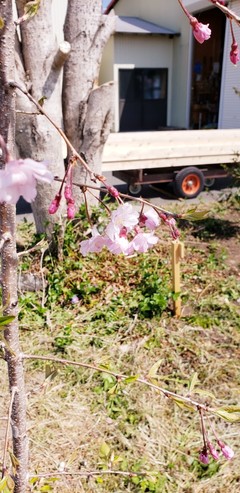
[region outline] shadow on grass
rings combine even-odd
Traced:
[[[234,222],[225,219],[213,218],[207,218],[190,225],[189,226],[189,222],[185,221],[181,226],[181,230],[192,228],[191,235],[202,240],[227,239],[240,235],[240,226]]]

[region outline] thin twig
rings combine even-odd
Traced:
[[[14,81],[9,81],[9,86],[17,89],[27,96],[30,101],[36,106],[40,114],[44,115],[48,120],[54,127],[62,137],[69,148],[89,174],[91,179],[91,180],[96,182],[96,179],[94,174],[91,169],[86,162],[82,157],[76,150],[69,140],[66,135],[63,131],[48,114],[44,109],[32,96],[27,90],[27,89],[22,87],[17,83]]]
[[[28,255],[28,254],[33,252],[41,248],[42,249],[44,242],[45,244],[45,239],[42,239],[41,241],[34,246],[28,249],[21,252],[18,252],[18,257]]]
[[[133,197],[127,194],[126,194],[119,192],[119,196],[130,200],[140,202],[138,203],[146,205],[156,210],[165,214],[169,217],[177,218],[181,218],[181,214],[178,214],[167,210],[159,206],[155,205],[154,205],[150,202],[140,197]],[[103,187],[96,186],[88,184],[84,184],[73,182],[73,185],[76,186],[80,188],[85,187],[85,189],[88,189],[88,188],[93,190],[100,191],[108,193],[108,192],[107,188]],[[62,182],[62,179],[55,177],[55,181]],[[89,189],[88,191],[90,193]]]
[[[11,392],[11,397],[9,405],[7,421],[7,425],[5,434],[4,447],[2,465],[2,478],[4,478],[7,467],[6,466],[7,455],[8,447],[8,442],[9,434],[11,419],[12,409],[15,395],[18,389],[16,388],[18,387],[12,387]]]
[[[222,4],[216,0],[209,0],[209,2],[213,4],[225,14],[227,18],[231,19],[239,25],[240,25],[240,17],[233,11],[226,6]]]
[[[105,368],[100,367],[90,364],[77,362],[70,360],[50,356],[46,356],[27,354],[22,354],[22,359],[49,361],[60,364],[80,367],[90,369],[94,371],[99,372],[105,373],[115,377],[118,382],[123,382],[131,377],[135,377],[135,375],[129,375],[119,374],[115,372]],[[160,392],[167,397],[173,399],[179,400],[199,409],[209,412],[214,413],[214,409],[195,400],[190,397],[185,397],[171,391],[166,390],[159,386],[150,382],[146,376],[145,378],[136,376],[134,382],[140,383],[156,390]]]
[[[45,301],[45,297],[46,285],[44,273],[43,267],[43,263],[44,255],[47,249],[48,249],[48,245],[46,248],[42,248],[41,253],[40,266],[40,270],[42,281],[43,290],[42,295],[42,303],[41,305],[43,309],[44,307]]]
[[[206,451],[207,449],[207,445],[206,434],[206,430],[204,420],[202,409],[199,409],[200,418],[201,426],[201,430],[203,438],[204,448]]]
[[[108,469],[110,470],[101,470],[97,471],[97,470],[90,471],[68,472],[62,472],[54,471],[51,473],[30,474],[28,478],[36,478],[36,479],[60,476],[84,476],[88,477],[95,476],[99,476],[108,474],[109,475],[118,475],[128,477],[149,476],[153,476],[153,474],[157,474],[157,470],[156,472],[151,472],[151,473],[147,471],[135,472],[126,471],[114,470]]]

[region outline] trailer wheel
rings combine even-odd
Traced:
[[[205,178],[205,184],[204,182],[205,187],[209,188],[213,186],[215,182],[215,178]]]
[[[135,195],[135,196],[139,195],[142,189],[142,186],[139,184],[129,184],[128,187],[128,193],[131,195]]]
[[[205,182],[203,173],[198,169],[194,167],[190,167],[181,170],[178,172],[175,178],[174,184],[175,194],[183,198],[195,198],[200,194],[204,187]]]

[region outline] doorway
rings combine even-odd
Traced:
[[[197,14],[198,21],[204,24],[208,24],[212,31],[211,38],[200,45],[194,38],[193,53],[192,78],[191,100],[190,119],[190,128],[194,129],[209,128],[218,128],[218,121],[221,79],[223,54],[225,31],[225,16],[218,9],[214,8]]]
[[[129,131],[142,131],[157,130],[161,127],[165,127],[167,122],[167,89],[168,69],[123,69],[119,70],[119,104],[120,126],[120,131],[124,132]]]

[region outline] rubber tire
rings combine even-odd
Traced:
[[[137,196],[140,195],[142,188],[143,187],[139,184],[137,185],[133,184],[129,184],[128,187],[128,193],[133,196]]]
[[[205,176],[205,180],[204,185],[206,188],[210,188],[214,185],[216,180],[214,179],[216,178],[206,178]]]
[[[183,169],[178,172],[175,178],[174,185],[174,190],[176,195],[183,198],[195,198],[201,193],[204,188],[205,181],[203,173],[197,168],[193,167],[189,167]],[[187,189],[186,191],[187,179],[189,175],[189,183],[193,181],[193,189],[191,194],[191,188],[188,193]]]

